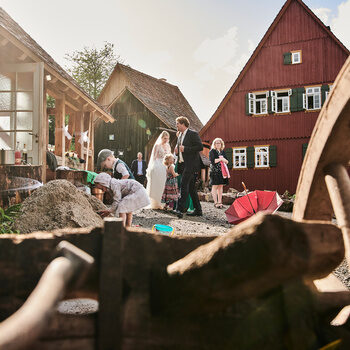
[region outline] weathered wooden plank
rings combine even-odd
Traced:
[[[47,104],[47,92],[46,88],[47,84],[45,83],[44,82],[43,101],[43,110],[39,138],[39,149],[41,153],[42,165],[42,177],[44,184],[46,181],[46,164],[47,166],[46,158],[46,154],[49,137],[49,127],[48,123]]]
[[[224,309],[234,300],[239,300],[257,296],[282,284],[289,280],[303,276],[309,278],[319,278],[327,276],[344,259],[344,246],[341,231],[335,225],[317,222],[299,223],[274,215],[264,215],[260,213],[232,229],[230,233],[196,249],[185,257],[170,265],[164,270],[160,272],[159,279],[155,281],[152,298],[156,306],[172,312],[207,313],[216,310]],[[210,285],[209,289],[198,288],[202,285]]]
[[[99,298],[98,331],[98,349],[103,350],[116,350],[121,348],[122,335],[121,324],[122,311],[121,307],[122,297],[122,248],[124,232],[123,220],[114,218],[107,218],[105,221],[101,259],[100,267]]]
[[[78,111],[75,115],[75,151],[81,159],[82,157],[83,159],[83,144],[80,142],[83,130],[83,112]]]

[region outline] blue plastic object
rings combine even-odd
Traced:
[[[170,234],[171,236],[174,232],[174,228],[171,226],[159,224],[154,224],[152,228],[152,232],[156,231],[157,232],[168,235]]]

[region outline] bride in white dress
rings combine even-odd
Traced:
[[[166,179],[166,168],[163,163],[163,159],[166,154],[171,153],[171,148],[169,142],[170,135],[167,131],[163,131],[158,138],[152,150],[151,157],[148,166],[146,175],[147,177],[147,187],[146,189],[151,201],[150,205],[152,209],[162,209],[163,205],[161,202],[161,198],[164,190]]]

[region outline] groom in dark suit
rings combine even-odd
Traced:
[[[189,120],[185,117],[181,116],[176,119],[176,127],[179,132],[177,144],[175,148],[175,152],[178,156],[178,173],[182,174],[180,189],[180,197],[178,201],[177,214],[179,218],[183,218],[183,212],[187,210],[185,207],[187,197],[190,193],[195,210],[187,215],[192,216],[202,216],[202,210],[195,186],[196,179],[200,171],[201,165],[200,155],[199,152],[203,150],[203,146],[199,134],[195,131],[189,129]]]

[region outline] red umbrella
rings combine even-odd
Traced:
[[[245,220],[253,215],[259,211],[265,211],[271,213],[276,211],[283,203],[283,201],[280,197],[277,192],[273,191],[264,191],[256,190],[242,197],[236,199],[233,203],[225,212],[228,222],[232,224],[236,224]]]

